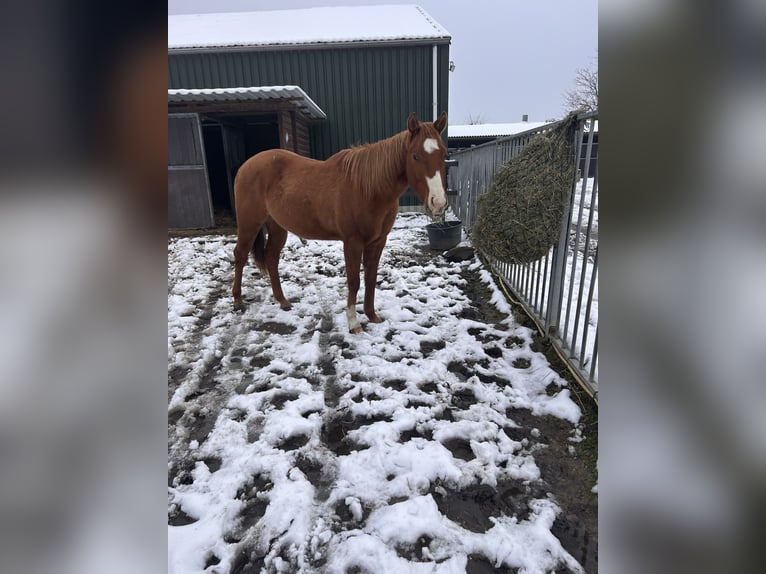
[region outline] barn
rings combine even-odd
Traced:
[[[514,135],[544,126],[547,122],[529,122],[525,115],[521,122],[511,123],[491,123],[452,125],[449,133],[448,146],[450,150],[456,150],[468,148],[495,140],[495,139]]]
[[[421,120],[432,120],[448,108],[450,34],[424,10],[416,5],[329,7],[292,10],[168,16],[168,219],[170,228],[203,228],[216,226],[216,218],[233,215],[233,179],[239,166],[250,156],[265,149],[284,148],[315,159],[325,159],[343,148],[384,138],[404,129],[407,115],[414,110]],[[406,193],[403,202],[411,202],[412,192]]]

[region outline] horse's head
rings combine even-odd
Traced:
[[[426,207],[435,215],[441,215],[447,209],[447,199],[445,189],[446,178],[445,171],[446,150],[440,135],[444,130],[447,124],[447,115],[444,111],[435,122],[419,122],[414,112],[408,117],[407,128],[409,133],[406,166],[406,174],[409,187],[413,189]]]

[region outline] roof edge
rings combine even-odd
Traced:
[[[279,85],[277,86],[262,86],[219,88],[168,88],[168,104],[201,103],[215,101],[228,104],[240,103],[247,100],[247,94],[254,95],[259,93],[280,92],[298,92],[295,96],[283,93],[283,97],[273,99],[285,101],[289,100],[302,102],[304,109],[315,119],[327,119],[326,114],[300,86],[294,85]],[[193,96],[214,96],[219,94],[234,96],[238,94],[245,96],[240,100],[225,97],[218,101],[214,98],[197,98]],[[252,98],[261,102],[270,98]],[[178,98],[178,96],[187,96],[187,98]]]
[[[322,42],[295,44],[290,43],[278,44],[255,44],[227,46],[168,47],[168,54],[182,54],[224,52],[256,52],[298,50],[308,50],[342,48],[368,48],[389,47],[451,45],[451,36],[435,38],[404,39],[392,40],[376,40],[372,41],[364,40],[333,42]]]

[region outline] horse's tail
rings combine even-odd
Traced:
[[[254,241],[252,248],[252,255],[254,263],[258,268],[262,274],[267,275],[267,270],[265,260],[265,236],[263,227],[261,227]]]

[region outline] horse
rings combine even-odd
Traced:
[[[242,272],[250,252],[262,275],[269,275],[273,296],[284,310],[292,307],[282,290],[278,268],[280,255],[289,231],[303,239],[338,240],[343,242],[348,294],[346,312],[350,333],[362,333],[356,310],[356,299],[360,284],[360,265],[363,261],[365,283],[364,312],[372,324],[383,321],[375,311],[374,298],[380,257],[398,212],[399,199],[409,186],[434,216],[441,216],[446,209],[445,176],[446,149],[440,136],[448,124],[445,111],[433,122],[420,122],[413,111],[406,120],[406,129],[384,140],[342,150],[323,161],[306,158],[286,150],[274,149],[258,153],[242,164],[235,178],[234,187],[237,224],[237,242],[234,251],[235,274],[232,289],[235,308],[242,308],[241,284]]]

